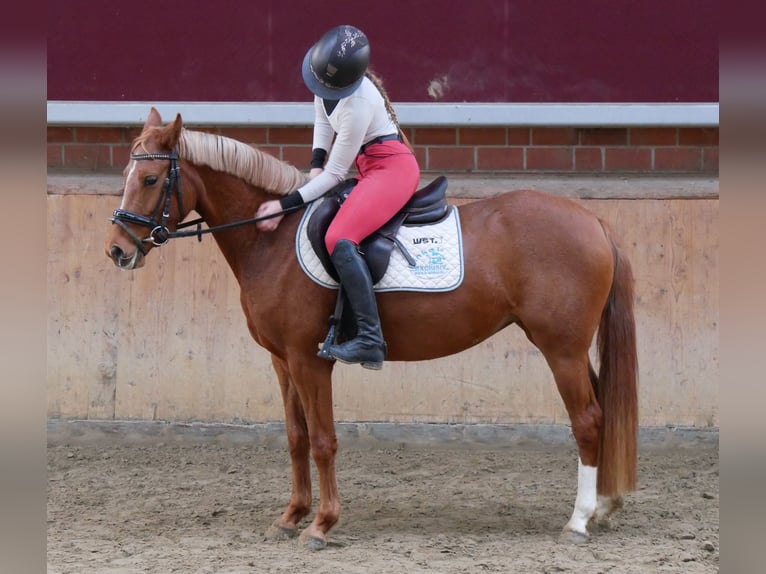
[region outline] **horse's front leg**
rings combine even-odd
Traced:
[[[338,446],[333,417],[332,380],[333,364],[313,356],[290,363],[290,373],[293,384],[300,395],[306,417],[311,451],[317,469],[320,496],[319,507],[311,524],[302,532],[301,538],[309,550],[317,550],[325,548],[327,544],[327,534],[340,517],[340,504],[337,485],[335,461]]]
[[[287,363],[272,354],[272,363],[275,369],[279,382],[285,411],[288,446],[291,459],[292,477],[292,486],[290,502],[284,512],[267,530],[266,536],[271,539],[282,539],[297,536],[297,524],[310,513],[312,504],[312,496],[309,455],[309,437],[303,405],[289,374]]]

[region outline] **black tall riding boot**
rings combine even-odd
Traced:
[[[386,346],[383,339],[372,281],[369,269],[354,243],[348,240],[338,240],[331,257],[332,261],[338,273],[342,287],[346,294],[357,324],[357,334],[355,338],[337,345],[329,345],[326,350],[336,359],[345,363],[361,363],[363,367],[377,370],[381,369],[386,356]]]

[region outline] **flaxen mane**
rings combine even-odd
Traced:
[[[306,175],[296,168],[266,153],[233,139],[218,135],[182,129],[178,145],[179,156],[197,165],[203,165],[241,178],[252,185],[277,194],[286,194],[296,189],[306,182]]]

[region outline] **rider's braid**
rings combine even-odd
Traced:
[[[380,77],[375,74],[368,69],[365,73],[365,75],[375,86],[383,97],[386,110],[397,127],[405,145],[411,150],[413,149],[407,137],[401,128],[396,114]]]

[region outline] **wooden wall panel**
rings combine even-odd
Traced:
[[[48,195],[48,416],[66,418],[255,422],[284,419],[279,391],[268,354],[251,341],[240,306],[237,283],[212,239],[176,241],[151,253],[145,268],[131,273],[115,269],[102,250],[109,224],[107,218],[119,200],[111,195]],[[637,281],[637,319],[639,334],[641,421],[642,425],[681,425],[718,426],[718,200],[603,200],[585,200],[589,207],[609,221],[631,256]],[[567,423],[567,417],[545,361],[520,330],[512,327],[460,355],[421,363],[388,363],[380,373],[353,366],[338,366],[334,383],[336,419],[346,421],[541,423]]]
[[[589,207],[612,223],[630,254],[636,279],[636,308],[639,340],[641,414],[641,420],[649,424],[690,424],[702,426],[718,426],[718,379],[719,375],[718,342],[719,307],[718,302],[719,267],[718,200],[649,200],[627,201],[594,200],[587,203]]]

